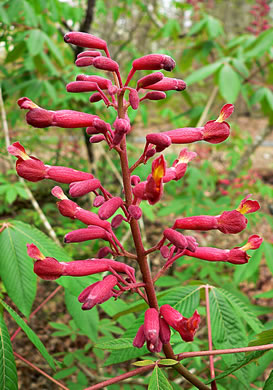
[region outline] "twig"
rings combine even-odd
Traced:
[[[19,354],[15,352],[13,352],[15,356],[29,366],[37,371],[48,379],[52,382],[59,386],[61,388],[65,390],[69,390],[69,388],[68,388],[60,382],[56,380],[45,372],[35,365],[23,357]]]
[[[206,285],[205,288],[206,311],[207,317],[208,339],[209,349],[211,352],[213,348],[212,341],[211,322],[210,311],[209,292],[210,285]],[[215,374],[213,357],[211,354],[209,357],[210,365],[210,367],[211,379],[215,378]],[[217,386],[216,381],[212,381],[211,386],[212,390],[217,390]]]
[[[186,352],[176,355],[176,360],[180,360],[191,357],[195,357],[206,356],[214,355],[229,354],[245,352],[259,351],[273,349],[273,344],[267,344],[265,345],[258,346],[227,349],[222,349],[210,351],[210,350],[205,351],[191,352]]]
[[[26,184],[23,178],[19,178],[20,182],[23,184],[25,191],[26,191],[31,202],[33,207],[37,212],[47,231],[51,238],[60,246],[61,246],[61,244],[56,235],[48,220],[40,207],[33,194]],[[3,126],[3,131],[4,129],[6,148],[10,145],[11,141],[10,141],[8,125],[6,115],[6,113],[2,96],[2,90],[0,86],[0,100],[1,114]],[[12,160],[10,155],[10,161],[11,165],[13,165]]]
[[[198,122],[196,126],[197,127],[199,127],[204,123],[209,111],[214,100],[217,94],[219,88],[217,87],[219,86],[214,86],[214,87],[210,96],[205,107],[204,111],[202,113],[201,117],[200,117]]]
[[[121,381],[125,379],[129,378],[133,376],[139,375],[149,371],[156,365],[152,364],[147,366],[138,368],[134,370],[128,372],[112,378],[100,383],[84,389],[85,390],[96,390],[101,389],[107,386]]]
[[[60,289],[62,289],[62,286],[58,286],[41,304],[30,314],[29,319],[30,320],[45,304],[59,292]],[[21,328],[20,326],[14,333],[11,337],[10,340],[13,341],[19,332],[20,332]],[[26,320],[25,322],[27,322]]]

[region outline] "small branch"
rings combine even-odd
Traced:
[[[206,311],[207,317],[208,339],[209,349],[211,352],[213,348],[212,341],[211,320],[210,313],[209,291],[210,286],[206,284],[205,289]],[[209,357],[210,365],[210,367],[211,379],[215,378],[215,374],[213,357],[211,354]],[[216,381],[211,382],[211,386],[212,390],[217,390],[217,386]]]
[[[60,382],[56,380],[38,367],[20,355],[14,351],[15,352],[13,352],[15,356],[29,366],[38,372],[42,375],[44,376],[52,382],[59,386],[61,388],[65,390],[70,390]]]
[[[89,387],[84,389],[85,390],[96,390],[101,389],[112,384],[119,382],[131,377],[142,374],[149,371],[154,368],[155,364],[154,364],[138,368],[134,370],[128,372],[115,377],[100,383]]]
[[[192,352],[187,352],[176,355],[176,360],[180,360],[191,357],[195,357],[206,356],[214,355],[229,354],[245,352],[259,351],[273,349],[273,344],[269,344],[265,345],[239,348],[227,349],[216,350],[210,351],[211,350],[206,351]]]
[[[196,126],[196,127],[200,127],[205,121],[212,104],[218,92],[218,86],[215,86],[213,89],[211,94],[208,100],[204,110],[202,113],[201,117],[200,117],[198,122]]]
[[[30,314],[29,319],[30,320],[42,307],[60,291],[61,288],[62,290],[62,286],[58,286],[41,304]],[[10,338],[10,339],[12,342],[20,331],[21,329],[21,327],[19,327]],[[26,320],[25,322],[27,322]]]

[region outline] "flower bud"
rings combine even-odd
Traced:
[[[101,56],[101,53],[98,51],[90,51],[86,50],[88,51],[84,51],[78,54],[77,57],[78,58],[84,57],[88,56],[93,57]]]
[[[165,344],[169,343],[171,335],[170,327],[169,327],[168,323],[164,320],[165,319],[161,317],[159,318],[160,328],[160,340],[161,340],[163,344]]]
[[[75,197],[79,197],[91,192],[94,191],[99,188],[101,184],[99,180],[97,179],[90,179],[88,180],[80,181],[76,182],[72,182],[69,187],[69,192],[70,196]]]
[[[153,91],[155,92],[150,92],[146,93],[146,94],[141,100],[147,99],[150,100],[155,100],[155,101],[159,100],[164,99],[166,98],[166,94],[164,92],[158,91]]]
[[[99,249],[97,256],[98,259],[104,258],[110,253],[112,254],[113,253],[111,249],[108,247],[103,247]]]
[[[140,177],[136,175],[132,175],[130,179],[131,181],[131,185],[133,186],[137,185],[140,181]]]
[[[114,123],[114,127],[117,133],[125,134],[129,132],[131,129],[130,123],[125,119],[117,118]]]
[[[93,82],[81,81],[74,81],[76,82],[72,82],[66,85],[66,88],[67,92],[74,92],[72,93],[85,92],[96,91],[97,89],[97,84]]]
[[[90,75],[81,74],[77,76],[76,80],[79,81],[93,82],[98,84],[98,86],[102,89],[108,89],[112,84],[111,80],[108,79],[100,76]]]
[[[95,68],[104,70],[112,72],[117,72],[119,69],[118,63],[111,59],[107,57],[95,57],[93,61],[93,65]]]
[[[131,106],[134,110],[138,109],[139,103],[139,97],[137,91],[134,89],[130,89],[129,96],[129,101],[131,105]]]
[[[188,244],[187,240],[184,235],[170,228],[168,228],[164,230],[163,234],[165,238],[166,238],[174,245],[178,248],[180,249],[184,249],[187,248]]]
[[[79,58],[75,61],[75,65],[78,67],[84,67],[91,66],[93,65],[94,57],[89,57],[88,56]]]
[[[73,44],[82,47],[99,49],[100,50],[104,50],[108,47],[105,41],[93,35],[87,33],[79,32],[68,32],[64,37],[64,41],[67,43]]]
[[[98,92],[93,94],[92,94],[89,99],[90,103],[98,102],[98,101],[102,100],[102,97],[100,93]]]
[[[65,243],[81,242],[89,240],[99,239],[103,239],[104,240],[109,241],[110,236],[109,235],[105,229],[95,226],[89,226],[91,227],[80,229],[78,229],[70,232],[65,235],[64,240]]]
[[[158,70],[163,69],[167,71],[171,71],[173,70],[175,66],[175,62],[170,56],[159,54],[151,54],[144,56],[137,59],[133,61],[132,65],[133,69],[138,70]]]
[[[156,152],[156,149],[155,148],[151,148],[149,149],[148,149],[145,155],[146,158],[150,158],[154,156]]]
[[[165,245],[160,248],[160,252],[163,258],[167,259],[168,258],[170,253],[170,248],[169,250],[168,246]]]
[[[133,189],[133,193],[135,197],[143,200],[147,200],[147,198],[145,192],[147,182],[139,182]]]
[[[183,80],[179,79],[173,78],[164,77],[162,80],[154,84],[153,84],[143,88],[145,89],[149,89],[157,91],[167,91],[171,90],[182,91],[186,89],[186,84]]]
[[[171,145],[172,142],[170,137],[167,135],[163,133],[151,133],[153,134],[148,134],[146,137],[147,142],[148,142],[161,147],[165,149],[166,148]]]
[[[198,244],[195,238],[191,236],[185,236],[188,246],[187,244],[187,249],[191,251],[191,252],[195,252],[197,247],[198,247]]]
[[[142,324],[139,328],[137,333],[133,341],[133,346],[137,348],[142,348],[146,340],[145,338],[144,331],[144,325]]]
[[[145,314],[144,325],[144,329],[143,329],[148,349],[152,352],[156,352],[161,350],[161,347],[159,350],[158,346],[160,345],[159,340],[159,332],[160,328],[159,319],[159,314],[156,309],[152,308],[150,308],[146,310]]]
[[[137,220],[141,218],[142,215],[142,211],[140,207],[136,205],[130,205],[128,209],[128,211],[131,217]]]
[[[112,219],[111,224],[112,229],[115,229],[119,227],[124,219],[124,217],[120,214],[117,215]]]
[[[111,217],[117,210],[117,209],[123,205],[123,200],[119,197],[114,197],[110,199],[103,203],[99,210],[98,214],[101,219],[104,220],[105,220]]]
[[[113,288],[118,282],[117,278],[112,275],[107,275],[102,281],[96,282],[82,291],[78,298],[78,302],[83,303],[82,310],[89,310],[93,308],[96,304],[100,304],[106,301],[114,295]]]
[[[154,84],[158,82],[163,79],[164,75],[160,72],[156,72],[154,73],[153,73],[143,77],[137,81],[137,89],[139,89],[147,87],[150,85]]]
[[[75,218],[87,225],[91,225],[98,226],[106,230],[111,231],[111,226],[109,222],[104,220],[101,220],[98,216],[98,215],[88,210],[83,209],[79,207],[77,207],[75,214]]]
[[[101,142],[106,140],[105,136],[101,134],[96,134],[98,135],[95,135],[91,137],[90,136],[89,142],[92,143],[92,144]]]
[[[93,206],[95,207],[99,207],[105,202],[105,198],[103,196],[99,195],[97,196],[96,196],[93,202]]]

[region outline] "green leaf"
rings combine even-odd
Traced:
[[[207,19],[207,26],[208,34],[210,38],[214,38],[222,34],[223,32],[223,30],[221,22],[217,19],[211,16],[208,16]]]
[[[273,29],[271,28],[261,33],[257,39],[255,39],[254,43],[250,46],[250,50],[246,51],[245,56],[247,57],[245,58],[250,58],[254,57],[256,58],[260,56],[267,51],[272,47],[273,35]]]
[[[232,68],[229,64],[225,64],[221,69],[219,75],[219,89],[222,96],[226,101],[230,103],[234,103],[236,100],[241,88],[241,84],[240,79],[238,75]]]
[[[5,324],[3,316],[3,312],[0,312],[0,386],[1,390],[18,390],[18,381],[16,367],[9,333]]]
[[[9,24],[9,22],[10,24],[8,15],[2,5],[0,5],[0,21],[1,19],[2,23],[7,24]]]
[[[237,363],[232,365],[226,370],[220,374],[221,375],[216,376],[215,380],[218,380],[223,378],[240,369],[256,360],[262,356],[269,351],[255,351],[250,353],[246,356],[246,357],[242,359]],[[207,384],[211,383],[213,380],[214,379],[207,381]]]
[[[56,361],[52,358],[41,341],[38,337],[34,332],[17,313],[6,303],[0,298],[0,303],[9,313],[15,321],[19,327],[21,327],[23,331],[24,331],[29,339],[35,346],[48,363],[49,364],[51,368],[55,370],[55,365]]]
[[[162,370],[157,366],[155,366],[149,382],[148,390],[171,390],[173,389],[171,385],[165,376]]]
[[[268,329],[270,330],[266,330],[256,335],[255,334],[256,339],[251,341],[248,345],[249,346],[256,346],[270,344],[273,342],[273,329]]]
[[[147,366],[155,363],[154,362],[154,361],[147,359],[146,360],[142,360],[132,363],[133,365],[141,367]]]
[[[254,332],[258,333],[258,332],[262,331],[263,327],[262,323],[259,320],[251,311],[244,302],[243,302],[238,298],[226,290],[222,289],[218,289],[218,292],[225,296],[225,297],[234,308],[239,316],[243,318],[254,331]]]
[[[177,361],[173,359],[161,359],[158,363],[158,364],[168,366],[170,366],[178,364],[178,361]]]
[[[123,349],[132,348],[133,339],[127,338],[119,338],[121,339],[117,339],[108,341],[101,343],[96,344],[95,347],[100,349],[113,350],[118,350]]]
[[[5,199],[8,204],[12,204],[15,200],[17,197],[17,192],[15,188],[13,187],[15,186],[10,185],[6,193]]]
[[[263,390],[272,390],[273,386],[273,370],[272,370],[269,376],[264,385]]]
[[[168,304],[172,306],[177,310],[185,317],[190,317],[199,305],[200,297],[200,286],[193,285],[195,286],[191,286],[181,287],[173,289],[170,293],[164,295],[159,301],[160,306],[164,304]]]
[[[262,247],[258,248],[260,249],[255,250],[254,254],[252,255],[250,260],[249,263],[243,264],[238,267],[236,267],[236,269],[234,273],[234,281],[237,285],[238,284],[244,280],[248,279],[259,269],[259,265],[262,258],[263,252]]]
[[[48,47],[51,52],[56,59],[62,67],[63,65],[64,67],[64,60],[61,54],[59,49],[58,48],[52,40],[48,35],[44,34],[44,39],[47,44]]]
[[[190,36],[194,35],[203,30],[207,22],[207,19],[205,18],[203,19],[202,20],[198,22],[193,24],[193,25],[190,29],[188,33],[189,37]]]
[[[273,111],[273,95],[272,91],[268,88],[265,88],[265,95],[264,93],[265,98],[268,103],[269,106],[272,111]]]
[[[269,291],[257,294],[256,294],[252,297],[257,298],[273,298],[273,289],[271,290],[269,290]]]
[[[232,59],[232,63],[233,65],[240,74],[246,78],[249,76],[249,71],[242,59],[233,58],[235,59]]]
[[[207,65],[195,71],[188,76],[185,80],[185,81],[187,85],[188,86],[194,83],[202,80],[206,78],[215,73],[221,67],[222,63],[222,62],[219,61],[212,64]]]
[[[65,291],[65,300],[66,306],[75,323],[81,331],[89,337],[92,341],[96,341],[98,336],[98,331],[99,319],[97,309],[96,307],[89,311],[85,311],[81,309],[81,305],[76,297],[70,293],[67,288]]]
[[[29,3],[28,1],[24,0],[23,2],[24,10],[24,14],[25,24],[28,26],[37,27],[38,23],[37,17],[35,13],[33,8],[32,7]]]
[[[43,51],[43,46],[45,34],[40,30],[36,29],[29,31],[29,36],[26,40],[27,47],[30,55],[32,56],[36,56],[38,54],[42,51]]]
[[[27,254],[27,249],[26,245],[30,240],[21,229],[17,229],[16,222],[11,223],[13,224],[7,224],[7,226],[0,234],[0,276],[10,297],[22,313],[26,316],[30,314],[32,305],[36,294],[36,282],[37,278],[33,271],[33,261]]]

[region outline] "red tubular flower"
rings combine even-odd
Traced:
[[[111,235],[104,229],[100,227],[96,226],[88,226],[90,227],[86,228],[74,230],[66,234],[64,238],[64,242],[67,243],[81,242],[89,240],[100,239],[107,240],[105,241],[110,241],[111,239]]]
[[[137,81],[137,90],[144,88],[150,85],[152,85],[158,82],[164,78],[164,75],[160,72],[157,72],[153,73],[143,77]]]
[[[190,128],[180,128],[172,130],[171,130],[160,134],[165,134],[170,137],[171,140],[173,144],[185,144],[203,140],[203,127],[196,128],[192,128],[188,127]]]
[[[160,313],[168,324],[180,333],[181,338],[186,342],[193,341],[196,332],[199,326],[201,318],[197,311],[195,311],[192,317],[188,318],[183,317],[179,312],[167,304],[160,307]]]
[[[147,347],[150,352],[160,352],[162,348],[162,345],[168,343],[170,339],[170,330],[167,323],[162,319],[159,318],[159,314],[156,309],[150,308],[145,311],[144,325],[141,325],[134,339],[133,344],[135,347],[140,348],[144,345],[145,341],[147,342]]]
[[[45,179],[47,175],[46,170],[47,169],[44,163],[40,160],[32,156],[27,155],[23,146],[18,142],[16,142],[8,147],[8,152],[13,155],[17,157],[16,170],[19,176],[27,180],[32,182],[36,182]]]
[[[218,225],[217,224],[217,220],[215,216],[202,215],[198,216],[188,217],[176,219],[174,226],[174,229],[196,230],[200,230],[204,231],[213,229],[217,229]]]
[[[66,85],[66,88],[67,92],[77,93],[80,92],[85,92],[96,91],[97,89],[97,85],[95,82],[79,81],[74,81],[76,82],[72,82]]]
[[[98,116],[71,110],[49,111],[41,108],[34,103],[29,99],[25,97],[18,99],[18,102],[17,102],[21,109],[29,109],[29,110],[26,116],[27,123],[33,126],[38,128],[42,128],[52,126],[68,128],[88,127],[92,125],[94,120]]]
[[[166,167],[166,163],[163,155],[161,155],[153,161],[152,166],[152,174],[148,177],[147,182],[145,188],[145,194],[149,203],[153,205],[154,204],[159,201],[162,195],[163,191],[163,178],[165,174]],[[134,190],[139,186],[139,185],[134,188]]]
[[[133,61],[132,66],[134,70],[158,70],[163,69],[167,71],[171,71],[173,70],[175,66],[175,62],[170,56],[159,54],[150,54],[145,56],[144,56],[137,59]]]
[[[173,163],[171,168],[167,168],[166,170],[166,174],[163,179],[164,183],[165,183],[171,180],[179,180],[185,175],[188,163],[190,161],[196,157],[198,155],[194,152],[192,152],[185,148],[180,151],[180,153],[178,159],[176,159]]]
[[[154,83],[156,84],[151,84],[142,88],[147,89],[149,89],[157,91],[167,91],[171,90],[182,91],[186,89],[186,84],[183,80],[179,79],[173,78],[164,77],[163,79],[158,82]]]
[[[82,47],[89,48],[93,48],[106,51],[107,45],[105,41],[93,35],[87,33],[79,32],[68,32],[64,37],[64,41],[67,43],[76,45]]]
[[[89,173],[80,171],[65,167],[59,166],[47,166],[46,169],[46,178],[56,181],[60,183],[64,183],[69,184],[75,182],[86,180],[93,179],[93,175]]]
[[[228,123],[224,121],[233,113],[234,107],[232,104],[226,104],[221,109],[219,117],[215,120],[209,121],[205,124],[204,129],[204,140],[211,143],[216,144],[222,142],[226,139],[227,139],[230,133],[230,127]]]
[[[101,219],[104,220],[105,220],[111,217],[118,209],[120,207],[123,205],[123,200],[119,197],[114,197],[110,199],[103,203],[99,210],[98,214]]]
[[[82,181],[72,182],[69,187],[69,192],[70,196],[75,197],[79,197],[87,194],[99,188],[101,184],[99,180],[94,178],[95,179],[84,180]]]
[[[78,302],[83,303],[82,310],[88,310],[92,309],[95,305],[100,304],[106,301],[111,298],[114,294],[113,290],[114,286],[119,282],[116,277],[112,275],[108,275],[101,281],[97,282],[86,288],[82,292],[78,298]]]
[[[247,263],[250,257],[246,252],[248,250],[254,250],[259,248],[263,240],[262,238],[257,235],[254,235],[249,237],[248,241],[245,245],[241,247],[237,247],[230,250],[226,249],[225,250],[216,248],[208,247],[199,247],[193,252],[186,250],[184,254],[193,257],[201,259],[208,261],[216,261],[229,262],[233,264],[243,264]]]

